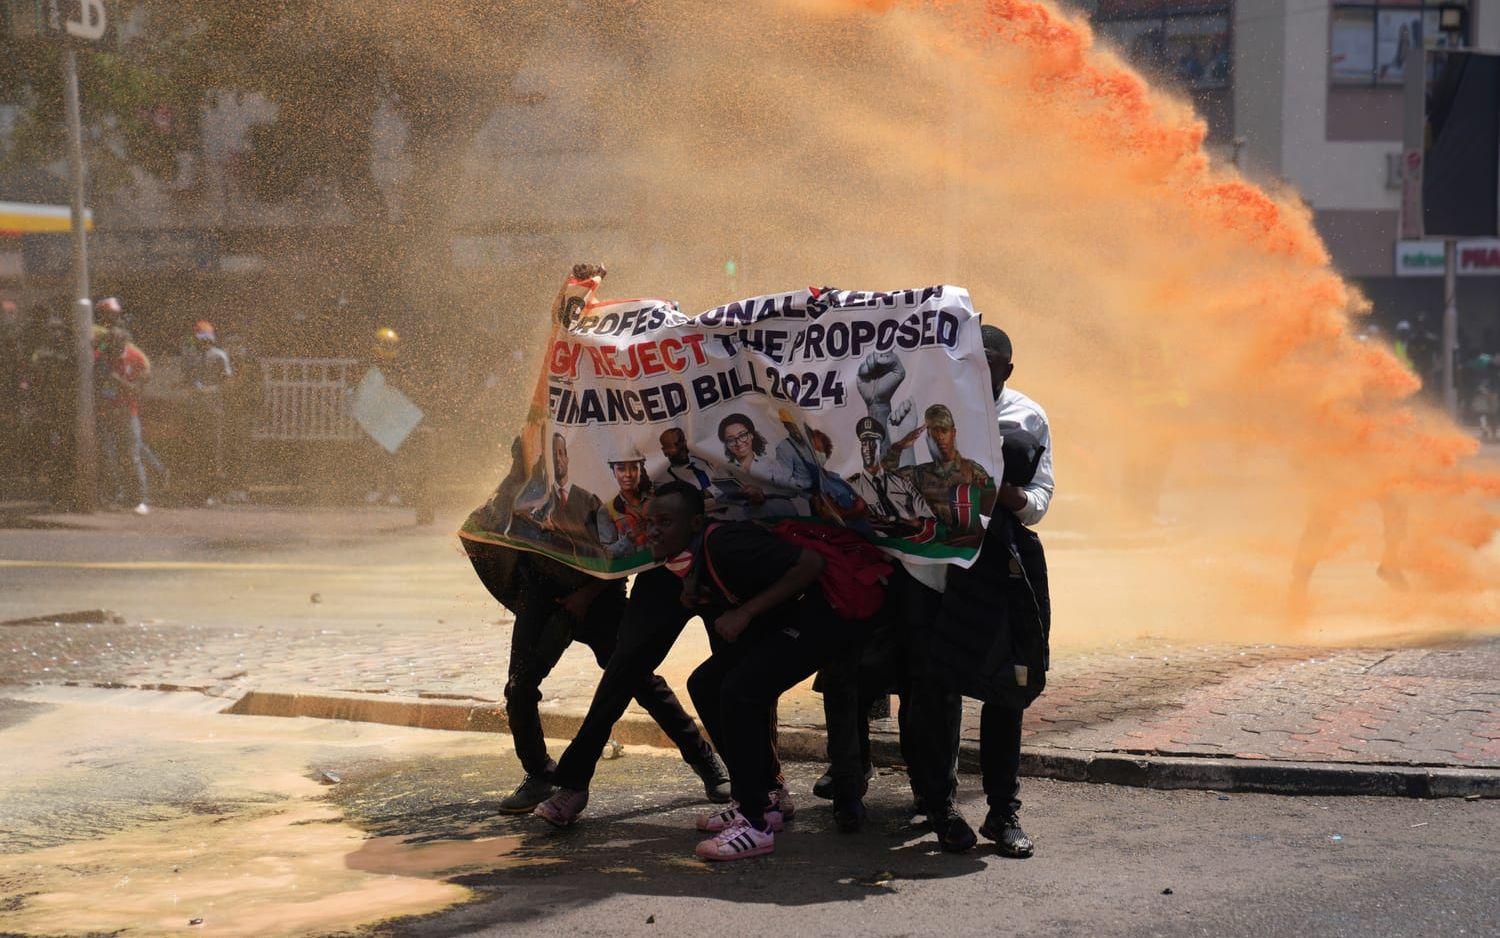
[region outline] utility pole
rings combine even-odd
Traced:
[[[1442,339],[1442,367],[1443,397],[1447,413],[1458,420],[1456,384],[1456,364],[1458,341],[1458,315],[1457,292],[1458,242],[1454,238],[1444,239],[1445,256],[1444,309]]]
[[[77,376],[73,510],[89,513],[97,508],[97,463],[94,416],[93,361],[93,339],[94,319],[89,276],[85,198],[86,190],[86,168],[83,149],[81,110],[76,52],[72,45],[65,45],[63,52],[67,121],[69,132],[69,164],[72,187],[71,213],[75,298],[73,321]]]

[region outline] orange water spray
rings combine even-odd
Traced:
[[[877,289],[945,280],[970,287],[978,308],[1015,338],[1018,387],[1048,407],[1057,447],[1059,498],[1041,531],[1054,549],[1059,632],[1103,637],[1180,628],[1218,638],[1277,633],[1298,537],[1310,515],[1338,528],[1315,586],[1319,606],[1347,634],[1391,628],[1454,628],[1495,619],[1493,538],[1500,478],[1461,429],[1414,401],[1418,383],[1383,346],[1358,340],[1350,326],[1369,303],[1333,269],[1307,209],[1292,193],[1259,187],[1205,153],[1205,126],[1185,101],[1154,88],[1093,36],[1083,19],[1039,0],[755,0],[725,8],[676,0],[639,5],[630,64],[555,78],[550,93],[612,117],[598,132],[603,149],[592,210],[629,228],[623,243],[579,246],[612,266],[612,292],[677,295],[686,311],[807,282]],[[1373,578],[1381,537],[1374,505],[1394,495],[1411,505],[1404,561],[1418,590],[1398,595]],[[1164,529],[1130,509],[1152,471],[1165,471]],[[724,258],[737,260],[738,277],[725,279]]]

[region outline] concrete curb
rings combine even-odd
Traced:
[[[1495,769],[1180,757],[1026,747],[1022,751],[1021,774],[1031,777],[1160,789],[1186,789],[1307,795],[1372,795],[1426,798],[1500,798],[1500,771]],[[290,690],[251,690],[222,712],[231,714],[282,717],[304,717],[378,723],[428,729],[504,733],[508,725],[503,705],[477,702]],[[779,738],[782,755],[791,760],[821,761],[825,758],[826,740],[821,729],[783,726]],[[672,743],[649,717],[628,713],[614,726],[613,737],[623,743],[672,749]],[[581,723],[581,714],[542,712],[544,730],[550,738],[571,739]],[[872,758],[880,765],[902,764],[899,741],[894,733],[874,733],[871,740]],[[978,744],[964,740],[960,757],[961,770],[978,772]]]

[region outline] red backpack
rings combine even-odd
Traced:
[[[771,531],[784,540],[821,555],[826,562],[819,581],[826,599],[840,617],[852,621],[869,619],[881,609],[885,598],[885,579],[893,573],[893,567],[885,554],[858,534],[846,528],[798,519],[786,519],[775,524]]]
[[[842,618],[849,621],[865,620],[876,614],[884,603],[886,579],[894,569],[884,553],[850,529],[798,519],[785,519],[770,527],[770,532],[783,540],[821,555],[826,562],[818,582],[831,607]],[[728,590],[705,550],[706,567],[720,591],[732,604],[742,602]],[[711,524],[705,536],[709,535],[718,524]]]

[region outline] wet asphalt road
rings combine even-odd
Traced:
[[[986,845],[959,857],[936,852],[931,837],[907,821],[905,778],[898,774],[876,779],[869,827],[857,835],[838,835],[824,804],[808,797],[771,858],[711,868],[692,859],[694,802],[684,769],[624,759],[608,768],[587,815],[577,828],[557,835],[527,820],[506,822],[532,833],[522,852],[549,863],[460,878],[478,893],[476,902],[447,912],[388,925],[382,935],[612,934],[743,934],[1350,935],[1496,934],[1500,927],[1499,804],[1361,799],[1298,799],[1157,791],[1028,781],[1025,821],[1040,848],[1027,862],[1000,858]],[[458,802],[453,788],[435,802],[429,796],[452,771],[432,764],[404,769],[431,779],[411,786],[412,801],[383,816],[363,814],[356,785],[340,793],[360,824],[387,832],[477,821],[483,809]],[[976,826],[985,812],[974,778],[965,778],[965,812]],[[805,793],[821,767],[792,766],[792,789]],[[664,767],[678,780],[665,804],[656,795]]]
[[[225,716],[199,695],[35,689],[0,694],[0,812],[0,934],[374,934],[424,936],[486,934],[661,934],[1494,935],[1500,918],[1500,803],[1311,798],[1158,791],[1027,781],[1024,818],[1040,849],[1031,861],[1004,860],[985,847],[961,856],[942,855],[906,817],[907,788],[899,772],[876,777],[867,829],[856,835],[835,834],[827,808],[807,795],[771,858],[711,868],[691,857],[700,788],[672,753],[640,749],[601,765],[589,811],[575,829],[557,833],[531,817],[499,817],[494,805],[518,780],[519,771],[501,737],[319,721]],[[965,811],[976,825],[983,815],[975,778],[964,777]],[[804,794],[821,766],[790,766],[792,790]]]

